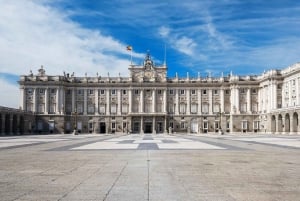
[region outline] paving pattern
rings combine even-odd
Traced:
[[[286,147],[300,148],[300,140],[299,138],[287,137],[250,137],[246,137],[242,138],[235,138],[231,140],[244,141],[258,143],[266,144],[271,145],[288,146]]]
[[[299,144],[300,136],[274,135],[247,135],[243,134],[227,135],[190,135],[185,134],[169,135],[113,135],[84,134],[80,135],[0,136],[0,200],[30,201],[35,200],[78,201],[88,200],[95,201],[101,200],[106,201],[179,201],[183,200],[196,201],[224,201],[253,201],[262,200],[266,201],[281,200],[290,201],[299,200],[300,194],[300,149]]]
[[[148,149],[146,150],[178,149],[182,149],[186,150],[193,149],[212,149],[221,150],[226,148],[195,140],[191,139],[186,139],[181,137],[166,135],[130,135],[128,136],[122,136],[120,137],[92,143],[77,147],[71,149],[74,150],[105,150],[118,149],[116,150],[125,149],[134,149],[141,150]]]

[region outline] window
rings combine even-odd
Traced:
[[[203,91],[202,89],[202,94],[205,95],[207,94],[207,90],[205,88]]]
[[[38,109],[39,114],[40,113],[44,113],[44,104],[39,104]]]
[[[69,88],[67,91],[68,96],[69,95],[71,94],[71,90]],[[53,94],[54,93],[54,89],[51,89],[51,93]]]
[[[170,91],[169,89],[169,94],[172,95],[174,94],[174,90],[172,88]]]
[[[163,111],[162,108],[163,104],[161,103],[157,103],[156,106],[156,111],[158,112],[162,112]]]
[[[27,89],[27,93],[30,94],[32,94],[32,89]]]
[[[134,94],[138,95],[139,94],[139,90],[134,90]]]
[[[175,105],[173,104],[169,104],[168,107],[169,114],[170,112],[171,114],[174,113],[174,109]]]
[[[220,111],[220,104],[219,103],[215,103],[213,109],[214,114],[215,113],[219,113]]]
[[[196,90],[191,90],[191,94],[194,95],[196,94]]]
[[[111,90],[111,94],[114,95],[116,94],[116,90],[112,89],[114,90]]]
[[[78,103],[77,106],[77,112],[78,114],[82,114],[83,112],[83,104],[82,103]]]
[[[256,89],[252,89],[252,94],[256,94],[257,92],[257,90]]]
[[[42,94],[44,93],[44,89],[39,89],[39,93]]]
[[[111,107],[111,113],[114,114],[117,112],[117,105],[116,104],[112,104]]]
[[[79,95],[83,94],[83,90],[82,89],[78,89],[77,92],[78,96]]]
[[[52,94],[53,94],[57,91],[55,89],[51,89],[50,92]],[[69,90],[68,89],[67,94],[71,94],[71,90]]]
[[[157,92],[159,95],[162,94],[162,90],[158,90]]]
[[[89,104],[91,105],[88,105],[88,112],[89,114],[93,114],[95,110],[95,108],[93,104]]]
[[[215,129],[219,129],[219,121],[215,121]]]
[[[105,114],[105,105],[103,104],[101,104],[99,108],[100,115],[101,114]]]
[[[196,114],[197,112],[197,107],[198,105],[194,103],[192,103],[191,106],[191,112],[192,114]]]
[[[259,121],[254,121],[253,123],[254,125],[253,124],[254,129],[259,129]]]
[[[112,129],[115,129],[116,127],[116,123],[114,122],[112,122]]]
[[[225,90],[225,94],[228,95],[230,94],[230,90]]]
[[[180,109],[179,113],[180,111],[180,114],[185,114],[186,112],[186,104],[185,103],[181,103],[180,106],[179,110]]]
[[[245,130],[248,128],[248,123],[245,119],[243,122],[242,120],[242,129]]]
[[[185,94],[185,90],[180,90],[180,94],[183,95]]]
[[[204,114],[208,114],[209,110],[209,104],[208,103],[204,103],[202,106],[202,111]]]
[[[218,95],[218,90],[214,90],[214,95]]]
[[[122,107],[122,113],[124,114],[128,113],[128,105],[127,104],[123,104]]]
[[[240,89],[240,93],[243,94],[247,93],[246,92],[246,90],[247,89],[244,88]]]
[[[126,90],[122,90],[122,94],[125,95],[127,94],[127,91]]]
[[[49,111],[51,114],[55,113],[56,104],[50,104]]]
[[[89,94],[91,95],[94,94],[94,90],[89,90]]]
[[[204,129],[208,129],[208,122],[206,121],[203,122],[203,127]]]
[[[105,94],[105,90],[100,90],[100,94],[103,95]]]
[[[181,122],[180,127],[182,129],[186,128],[185,127],[185,122]]]
[[[247,103],[241,103],[241,109],[240,107],[241,112],[246,112],[247,110]]]

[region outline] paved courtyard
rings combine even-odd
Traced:
[[[216,200],[264,200],[299,200],[300,196],[300,136],[258,135],[178,135],[52,135],[0,137],[0,200],[100,200],[115,201],[126,200],[130,201],[153,200],[157,201]]]

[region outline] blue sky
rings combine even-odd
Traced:
[[[128,75],[127,69],[130,62],[130,56],[126,49],[126,45],[131,45],[133,49],[133,62],[140,65],[148,49],[157,64],[162,64],[164,59],[164,47],[166,46],[167,54],[168,76],[173,77],[177,71],[180,76],[186,76],[186,72],[190,72],[191,76],[197,76],[199,71],[203,77],[209,72],[214,76],[220,76],[223,71],[226,76],[231,70],[235,74],[243,75],[248,74],[261,74],[264,70],[273,69],[281,69],[300,61],[300,2],[284,0],[263,1],[211,0],[204,1],[192,0],[181,1],[177,0],[162,1],[130,0],[112,0],[108,1],[88,0],[24,0],[10,1],[0,0],[0,83],[1,87],[0,92],[8,95],[0,99],[0,105],[15,107],[19,106],[17,81],[20,74],[28,74],[31,69],[35,73],[40,66],[44,66],[47,74],[61,74],[65,72],[74,72],[78,76],[82,76],[86,73],[90,76],[95,76],[97,72],[105,77],[109,71],[113,77],[119,73],[124,76]]]

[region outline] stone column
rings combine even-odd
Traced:
[[[164,111],[162,112],[166,113],[167,111],[167,89],[165,89],[164,92],[163,96],[164,94]]]
[[[154,115],[153,120],[153,124],[152,125],[153,129],[152,127],[152,133],[156,134],[156,128],[155,119],[156,119]]]
[[[95,89],[95,115],[99,115],[99,90],[97,89]],[[98,122],[96,122],[96,125],[98,125]],[[98,128],[97,126],[96,129]]]
[[[145,133],[144,132],[143,123],[143,116],[141,116],[140,129],[141,134]]]
[[[110,115],[110,91],[108,88],[106,91],[106,115]]]
[[[48,88],[45,88],[45,112],[43,113],[48,114],[49,110],[49,92],[48,94],[49,90]]]
[[[65,114],[65,92],[64,88],[60,88],[60,114]]]
[[[292,101],[292,81],[293,80],[289,81],[289,101],[288,105],[289,107],[293,106]]]
[[[277,100],[277,95],[278,97],[277,92],[277,86],[276,82],[274,82],[273,86],[274,90],[273,88],[274,91],[273,96],[274,100],[273,101],[274,105],[273,109],[277,109],[278,105]]]
[[[176,89],[175,92],[176,93],[175,96],[175,115],[178,115],[179,113],[179,89]]]
[[[128,108],[128,113],[130,114],[132,111],[132,89],[129,89],[128,92],[128,99],[129,103]]]
[[[224,108],[225,103],[224,94],[224,90],[222,87],[220,90],[220,112],[223,113],[225,112],[225,106]]]
[[[87,115],[87,90],[85,87],[84,92],[84,99],[83,110],[83,114],[86,115]]]
[[[140,91],[140,111],[139,109],[140,113],[142,113],[144,112],[144,91],[142,88]]]
[[[121,89],[118,89],[117,92],[117,99],[118,103],[117,108],[117,114],[120,115],[121,115],[121,96],[122,92],[121,94]]]
[[[36,112],[37,105],[36,101],[37,103],[36,98],[36,93],[37,89],[35,88],[33,88],[33,106],[32,111],[35,112]]]
[[[22,110],[26,110],[26,96],[24,87],[22,86],[20,89],[20,107]]]
[[[202,103],[202,99],[201,95],[202,97],[201,90],[202,89],[198,89],[197,91],[198,95],[197,93],[198,97],[197,95],[198,101],[198,106],[197,111],[198,109],[197,114],[201,115],[202,113],[202,108],[201,107]]]
[[[76,92],[74,88],[72,90],[72,112],[75,112],[75,92]]]
[[[212,91],[213,93],[212,89],[208,89],[208,94],[209,108],[209,114],[213,114],[213,102]]]
[[[186,92],[187,104],[187,109],[186,114],[189,115],[190,113],[190,89],[186,89],[187,94]]]
[[[299,77],[296,81],[296,105],[300,105],[300,96],[299,91],[300,93],[299,89],[300,87],[299,86],[300,82],[299,84],[300,80],[300,79]],[[299,126],[299,123],[298,124]]]
[[[236,98],[235,103],[236,101],[236,107],[238,115],[240,112],[240,95],[239,88],[236,87],[235,91],[236,91],[235,95],[236,93],[236,97],[234,98]]]
[[[251,113],[251,89],[249,88],[248,87],[246,96],[247,100],[247,112],[250,113]]]
[[[60,101],[59,103],[60,98],[59,100],[60,93],[59,92],[59,88],[56,88],[56,112],[54,113],[59,114],[60,110],[59,109]]]
[[[152,94],[152,100],[153,98],[152,105],[152,110],[154,114],[156,111],[156,89],[153,89]]]
[[[165,117],[164,122],[164,133],[167,134],[168,133],[167,128],[167,117]]]

